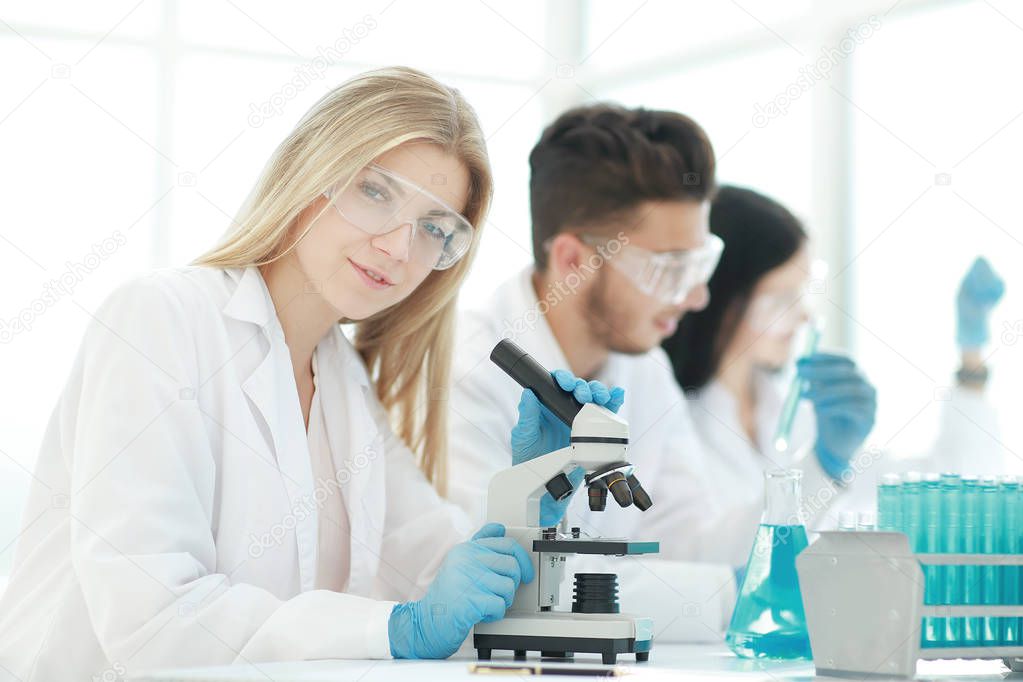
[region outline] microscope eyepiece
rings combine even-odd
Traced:
[[[521,386],[532,390],[540,402],[544,405],[566,425],[571,427],[575,417],[584,406],[574,398],[572,393],[561,389],[549,371],[541,365],[530,355],[506,337],[500,341],[491,352],[490,359]]]

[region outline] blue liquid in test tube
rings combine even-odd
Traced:
[[[939,540],[940,552],[945,553],[959,553],[963,551],[962,535],[961,510],[962,487],[960,476],[954,473],[941,474],[940,511],[941,527]],[[963,566],[946,565],[938,567],[942,592],[941,603],[947,605],[959,604],[961,599]],[[948,646],[959,646],[962,642],[963,618],[959,617],[940,619],[944,626],[944,644]]]
[[[888,473],[883,475],[878,489],[877,498],[878,507],[877,512],[877,525],[879,531],[902,531],[902,522],[901,481],[898,474]]]
[[[939,549],[940,479],[939,474],[929,473],[924,475],[921,491],[921,513],[922,523],[918,551],[926,553],[937,553]],[[940,604],[943,596],[939,566],[926,564],[922,566],[925,582],[924,603],[930,605]],[[925,617],[923,620],[922,647],[935,647],[943,642],[945,625],[944,620],[936,617]]]
[[[982,477],[980,481],[980,551],[984,554],[995,554],[998,550],[998,538],[1000,526],[998,522],[999,506],[999,487],[993,477]],[[996,605],[1001,603],[1000,567],[991,565],[981,566],[982,588],[982,604],[987,605]],[[989,646],[998,646],[1001,642],[1001,618],[986,616],[982,620],[982,644]]]
[[[962,487],[961,528],[962,553],[980,554],[980,539],[981,535],[979,503],[979,481],[976,476],[963,475],[961,479]],[[981,594],[982,582],[980,566],[968,565],[962,567],[961,603],[965,605],[982,604]],[[982,642],[981,617],[971,616],[963,618],[962,641],[963,646],[979,646]]]
[[[998,552],[1004,554],[1020,554],[1019,517],[1019,498],[1020,486],[1018,480],[1013,475],[1000,478],[999,487],[1001,529]],[[1004,566],[999,568],[1002,574],[1001,579],[1001,603],[1009,605],[1020,604],[1020,572],[1018,566]],[[1002,644],[1006,646],[1015,646],[1021,642],[1020,617],[1002,617]]]

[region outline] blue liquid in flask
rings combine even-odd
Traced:
[[[796,557],[808,544],[805,528],[802,524],[769,523],[771,514],[765,514],[765,519],[758,529],[726,637],[726,643],[736,655],[745,658],[812,659],[811,649],[795,563]]]

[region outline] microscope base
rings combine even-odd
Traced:
[[[648,618],[637,618],[623,614],[580,614],[553,612],[546,615],[517,616],[513,614],[498,622],[476,625],[472,644],[477,650],[479,660],[489,660],[494,649],[514,651],[515,660],[524,660],[528,651],[539,651],[543,657],[568,658],[574,653],[600,653],[604,664],[616,664],[618,654],[629,653],[635,654],[637,663],[647,661],[652,643],[652,621]]]

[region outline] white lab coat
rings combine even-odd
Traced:
[[[653,507],[645,513],[635,508],[620,509],[610,497],[605,512],[590,512],[585,493],[575,495],[566,518],[569,526],[580,526],[585,534],[661,541],[661,553],[655,557],[604,558],[579,555],[570,557],[566,572],[614,572],[619,574],[622,610],[655,617],[655,639],[702,641],[719,639],[729,620],[736,593],[733,567],[713,562],[719,558],[707,546],[718,542],[703,532],[695,542],[689,536],[690,526],[710,508],[716,491],[707,486],[705,476],[699,473],[702,451],[689,417],[687,404],[674,379],[668,359],[660,348],[641,355],[612,354],[596,379],[625,388],[625,401],[620,413],[630,422],[629,461],[636,466],[636,474],[653,499]],[[485,520],[488,485],[494,474],[511,465],[510,431],[518,419],[517,406],[522,389],[488,359],[492,348],[503,336],[512,339],[548,369],[567,368],[567,361],[540,310],[528,269],[501,285],[483,308],[463,312],[459,320],[457,350],[450,403],[451,415],[449,498],[463,507],[477,524]],[[562,587],[561,608],[570,607],[572,582],[569,578]]]
[[[884,469],[897,472],[915,469],[922,471],[971,473],[980,475],[1019,474],[1021,469],[1020,459],[1004,444],[1000,412],[989,400],[985,391],[957,385],[946,392],[936,391],[936,399],[941,405],[937,434],[933,443],[923,453],[912,453],[899,459],[891,456]]]
[[[394,601],[417,597],[430,582],[448,548],[469,533],[463,513],[441,501],[415,465],[413,455],[390,429],[361,360],[337,326],[317,345],[318,384],[338,475],[334,481],[313,481],[309,451],[288,348],[269,293],[258,270],[193,267],[160,271],[118,288],[97,312],[45,433],[9,585],[0,604],[0,665],[22,680],[102,679],[144,668],[290,659],[390,657],[387,622]],[[317,546],[317,500],[339,489],[350,520],[352,546],[348,594],[314,589]]]

